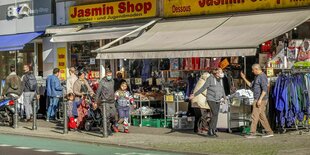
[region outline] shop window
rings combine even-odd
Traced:
[[[17,61],[16,65],[17,69],[16,71],[19,76],[22,76],[23,74],[23,66],[27,64],[33,66],[34,62],[33,60],[34,56],[34,44],[30,43],[31,44],[26,44],[23,50],[18,51],[17,56]],[[10,73],[9,68],[12,64],[14,67],[16,60],[16,56],[15,51],[8,51],[6,52],[0,52],[0,77],[1,79],[5,79],[9,74]]]
[[[80,69],[85,69],[89,71],[99,71],[100,69],[100,61],[96,59],[96,53],[92,53],[91,50],[94,50],[99,48],[100,46],[99,41],[93,41],[91,42],[78,42],[72,43],[70,44],[71,58],[71,66],[76,67]]]

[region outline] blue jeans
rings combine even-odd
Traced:
[[[59,100],[59,98],[57,97],[49,97],[49,106],[47,112],[47,119],[54,118],[55,118],[55,114],[58,106]]]

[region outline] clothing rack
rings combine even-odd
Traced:
[[[281,127],[277,129],[282,129],[282,133],[284,133],[287,131],[285,130],[294,129],[299,132],[300,136],[303,132],[304,131],[299,129],[305,129],[305,132],[309,132],[310,128],[309,122],[310,116],[310,112],[309,114],[310,108],[310,107],[308,107],[307,112],[304,116],[306,116],[307,117],[306,122],[307,123],[303,123],[306,121],[298,122],[298,120],[295,120],[295,122],[294,126],[290,127]],[[310,68],[302,69],[292,68],[294,69],[283,69],[281,74],[286,75],[293,75],[305,73],[310,73]],[[303,97],[306,97],[307,93],[308,94],[310,94],[310,91],[308,87],[306,91],[305,89],[302,93],[303,93]],[[308,95],[308,98],[310,102],[310,96]]]

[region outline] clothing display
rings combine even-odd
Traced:
[[[276,106],[276,108],[278,112],[276,118],[277,116],[276,122],[282,127],[289,127],[293,125],[294,125],[297,120],[301,122],[302,121],[304,120],[304,116],[305,114],[309,115],[310,114],[309,107],[310,104],[309,99],[309,91],[310,74],[308,73],[306,74],[283,74],[279,75],[274,87],[273,94],[275,100]]]

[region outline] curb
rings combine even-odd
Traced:
[[[161,149],[145,146],[141,146],[141,147],[129,145],[123,144],[117,144],[101,141],[103,142],[91,142],[86,140],[82,140],[66,138],[66,136],[58,137],[60,136],[55,137],[47,135],[37,134],[24,133],[5,131],[7,130],[1,130],[0,128],[1,133],[0,134],[6,134],[20,136],[32,137],[39,138],[47,138],[57,140],[63,140],[67,141],[85,143],[90,144],[101,145],[105,145],[113,147],[124,147],[129,148],[146,150],[155,151],[161,151],[173,153],[187,154],[196,155],[207,155],[205,154],[199,153],[185,152],[174,150],[169,150]],[[64,134],[59,134],[62,135],[66,135]],[[97,137],[100,138],[102,137]]]

